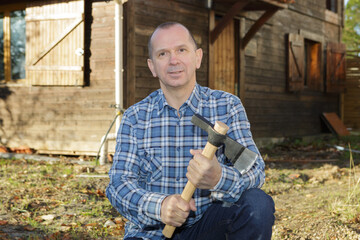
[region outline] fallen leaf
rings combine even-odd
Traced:
[[[8,221],[6,220],[0,220],[0,225],[7,225],[8,223]]]
[[[34,231],[35,229],[35,228],[30,226],[26,226],[25,225],[24,230],[29,231]]]
[[[106,196],[104,192],[105,191],[103,191],[99,189],[97,191],[97,195],[101,197],[105,197]]]
[[[299,178],[300,176],[300,174],[296,173],[292,174],[291,175],[290,173],[289,178],[293,180]]]

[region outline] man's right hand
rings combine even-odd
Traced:
[[[176,227],[180,227],[186,220],[190,212],[190,210],[195,211],[196,211],[195,203],[194,199],[191,199],[189,203],[182,199],[180,195],[176,194],[177,195],[171,195],[166,197],[163,201],[161,207],[161,219],[163,223]]]

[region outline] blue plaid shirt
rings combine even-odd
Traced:
[[[106,193],[112,205],[125,217],[129,220],[126,226],[125,237],[137,237],[145,239],[166,239],[162,234],[163,225],[160,216],[161,203],[166,196],[173,194],[180,194],[187,182],[186,174],[189,161],[192,157],[189,149],[203,149],[207,141],[207,133],[191,123],[192,116],[196,113],[201,115],[213,123],[220,121],[225,123],[229,126],[228,135],[253,151],[259,153],[251,135],[249,122],[240,99],[228,93],[203,87],[197,84],[188,100],[180,107],[179,112],[168,104],[161,89],[152,93],[145,99],[131,107],[124,113],[118,133],[116,148],[112,167],[109,173],[110,181]],[[208,207],[215,201],[234,202],[238,200],[245,189],[257,187],[261,187],[264,182],[264,162],[260,156],[250,171],[242,175],[235,169],[224,155],[224,150],[221,146],[216,153],[218,160],[222,166],[222,177],[214,189],[206,190],[197,189],[194,194],[197,212],[190,212],[189,217],[183,226],[190,226],[200,219]]]

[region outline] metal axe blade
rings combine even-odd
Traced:
[[[200,115],[194,114],[191,121],[195,125],[206,131],[208,134],[208,141],[215,146],[219,147],[220,145],[224,145],[225,149],[224,153],[227,158],[230,159],[234,167],[242,174],[246,173],[252,167],[256,160],[258,156],[258,154],[248,149],[244,146],[231,138],[227,135],[222,135],[216,132],[213,128],[213,124],[206,119]]]

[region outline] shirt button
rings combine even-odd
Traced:
[[[178,177],[180,176],[176,177],[176,181],[180,181],[180,177]]]
[[[179,152],[181,148],[179,146],[178,148],[177,146],[176,151]]]

